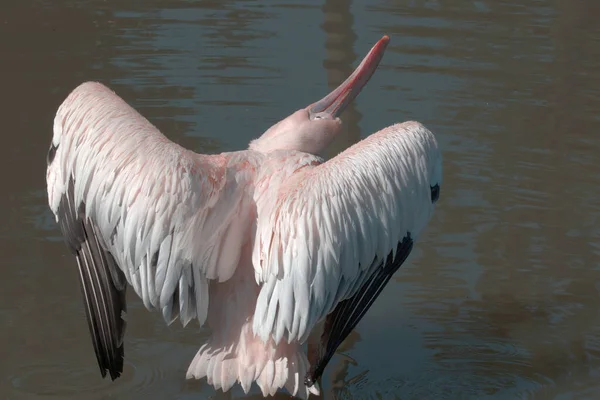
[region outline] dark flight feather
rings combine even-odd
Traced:
[[[372,305],[393,275],[408,257],[413,247],[413,241],[409,232],[398,245],[395,257],[391,251],[385,262],[381,261],[378,267],[361,287],[354,296],[339,303],[334,310],[326,318],[323,332],[315,360],[310,360],[311,367],[305,377],[305,384],[310,388],[321,376],[325,368],[339,346],[356,326]]]
[[[69,249],[75,254],[79,269],[81,288],[84,300],[87,321],[95,352],[102,376],[106,377],[107,370],[113,380],[119,377],[123,370],[124,349],[123,340],[126,324],[122,317],[126,310],[126,279],[123,273],[118,267],[114,257],[104,249],[98,239],[93,221],[84,215],[85,204],[74,205],[74,183],[70,180],[66,194],[62,197],[58,211],[58,221]]]

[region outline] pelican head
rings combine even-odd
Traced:
[[[249,148],[261,152],[268,152],[276,150],[294,150],[321,156],[335,137],[341,130],[341,121],[339,116],[344,110],[358,95],[375,71],[383,55],[389,40],[389,36],[385,36],[377,42],[355,70],[347,79],[334,90],[322,99],[304,108],[299,110],[272,126],[259,138],[251,142]]]

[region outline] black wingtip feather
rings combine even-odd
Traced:
[[[61,201],[59,208],[59,218],[60,226],[66,241],[71,251],[75,253],[79,269],[81,286],[85,307],[86,317],[101,375],[105,377],[108,373],[112,380],[118,379],[123,370],[124,355],[123,340],[126,324],[122,317],[126,310],[126,279],[112,255],[102,247],[95,233],[94,223],[83,215],[84,206],[74,207],[73,183],[71,180],[66,194]]]
[[[305,377],[305,384],[309,387],[313,386],[322,375],[325,368],[337,349],[364,316],[385,287],[392,276],[404,262],[412,250],[413,241],[409,232],[398,245],[395,257],[390,253],[385,262],[380,262],[379,266],[354,296],[339,303],[334,310],[326,318],[323,332],[316,360],[311,360],[311,366]]]
[[[118,279],[122,281],[115,285],[111,271],[116,269],[116,263],[113,257],[102,249],[95,238],[90,224],[84,227],[87,238],[78,252],[77,256],[88,324],[100,370],[104,378],[108,372],[112,380],[118,379],[123,370],[124,355],[123,340],[126,324],[121,315],[126,311],[125,288],[122,282],[125,278],[120,270]]]
[[[53,144],[52,143],[47,154],[47,165],[49,166],[53,161],[55,157],[57,149],[58,149],[58,145],[56,146]]]

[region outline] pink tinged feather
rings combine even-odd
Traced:
[[[221,389],[224,382],[221,381],[223,364],[224,359],[227,354],[227,350],[223,350],[225,351],[218,352],[215,357],[215,362],[212,366],[211,379],[209,379],[216,389]]]
[[[272,386],[274,373],[274,364],[272,360],[268,360],[262,372],[258,378],[257,383],[264,397],[268,395],[272,395],[275,393],[271,393]]]
[[[255,378],[255,368],[253,364],[249,364],[249,366],[244,365],[238,362],[238,373],[240,385],[242,386],[243,391],[247,394],[250,390],[252,383]]]
[[[213,372],[215,368],[216,362],[217,364],[217,359],[220,353],[215,351],[210,356],[208,360],[207,370],[206,372],[207,382],[212,385],[213,383],[213,378],[214,374]]]
[[[279,388],[284,387],[287,381],[289,372],[288,364],[290,359],[287,357],[283,357],[275,360],[275,376],[273,382],[273,386]]]
[[[228,350],[224,357],[222,362],[220,383],[221,381],[221,387],[224,392],[228,391],[236,382],[238,379],[238,374],[239,368],[237,364],[235,359],[231,358],[232,357],[231,350]]]

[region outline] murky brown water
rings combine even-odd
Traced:
[[[166,327],[158,314],[146,312],[138,299],[130,295],[125,374],[115,383],[100,378],[84,318],[75,265],[45,204],[45,161],[54,112],[67,93],[84,80],[99,80],[110,86],[174,140],[197,151],[212,152],[240,149],[277,119],[315,100],[340,82],[382,33],[393,38],[381,68],[346,116],[346,134],[335,146],[340,150],[362,137],[398,120],[419,119],[436,132],[445,150],[445,179],[437,214],[412,256],[332,362],[324,378],[325,398],[478,399],[600,399],[600,25],[597,20],[600,4],[595,0],[520,1],[514,0],[453,1],[369,1],[329,0],[314,8],[301,1],[41,1],[22,0],[0,5],[0,46],[3,128],[0,174],[3,190],[0,199],[0,247],[2,274],[0,288],[0,397],[11,399],[201,399],[216,396],[205,383],[184,381],[186,367],[207,334],[196,328]]]

